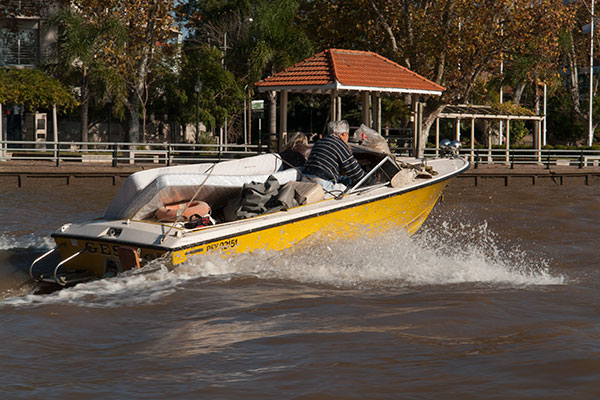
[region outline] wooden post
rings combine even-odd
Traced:
[[[423,123],[423,119],[424,103],[418,102],[418,114],[417,137],[417,145],[418,143],[417,152],[417,158],[424,158],[424,151],[426,144],[426,138],[423,138],[422,131]]]
[[[440,140],[439,139],[440,129],[439,122],[439,118],[436,118],[436,128],[435,143],[436,149],[435,154],[437,158],[439,155],[439,144]]]
[[[380,134],[381,133],[382,127],[382,122],[381,103],[381,98],[380,94],[377,94],[376,98],[377,110],[376,116],[377,122],[377,130]]]
[[[284,89],[281,93],[280,116],[280,124],[278,144],[278,152],[282,151],[284,146],[287,141],[287,121],[288,99],[288,91]]]
[[[413,135],[412,152],[412,156],[417,156],[418,146],[418,126],[419,122],[418,111],[418,97],[415,95],[411,97],[412,114],[413,122]]]
[[[370,95],[370,93],[365,91],[361,93],[362,107],[362,123],[369,127],[371,126],[370,119],[370,103],[369,99]]]
[[[460,119],[456,119],[455,128],[455,140],[460,141],[461,139],[460,127],[461,121]]]
[[[337,118],[337,91],[335,90],[331,92],[330,101],[330,117],[331,121],[335,121]]]

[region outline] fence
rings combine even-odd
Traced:
[[[519,165],[544,165],[547,169],[551,166],[575,166],[580,168],[594,166],[598,166],[600,162],[600,150],[580,150],[536,149],[503,149],[461,149],[460,155],[470,160],[474,168],[478,168],[480,164],[501,164],[508,165],[512,168]],[[427,148],[425,152],[426,157],[434,157],[439,155],[440,150],[435,148]]]
[[[213,162],[228,159],[245,157],[267,152],[267,146],[255,145],[220,144],[130,143],[117,142],[113,143],[73,142],[55,142],[47,141],[42,143],[33,141],[0,141],[0,161],[16,160],[31,161],[37,160],[54,162],[58,166],[63,162],[106,163],[115,166],[122,164],[157,163],[166,165],[205,162]]]
[[[164,165],[219,161],[225,159],[240,158],[268,152],[270,148],[266,145],[234,144],[222,144],[134,143],[115,142],[115,143],[10,141],[0,141],[0,162],[11,160],[33,161],[38,160],[52,162],[58,166],[63,162],[104,163],[114,166],[126,164],[152,163]],[[501,164],[513,166],[523,164],[553,166],[575,166],[580,168],[600,165],[600,150],[508,149],[461,149],[460,154],[472,162],[474,169],[483,164]],[[399,137],[397,142],[390,141],[390,147],[394,153],[401,155],[409,155],[413,152]],[[440,149],[426,148],[425,157],[437,157],[440,153]]]

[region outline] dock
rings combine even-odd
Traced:
[[[475,168],[472,164],[471,168],[457,178],[462,184],[471,186],[492,185],[510,186],[514,185],[525,186],[550,185],[554,186],[573,185],[593,185],[600,184],[600,167],[596,166],[586,166],[586,167],[555,165],[549,167],[541,165],[526,164],[522,165],[486,164],[480,165]]]
[[[66,162],[57,167],[52,162],[39,161],[9,161],[0,163],[0,183],[8,187],[19,187],[35,185],[42,182],[67,185],[92,183],[97,184],[120,185],[128,176],[137,171],[165,166],[150,163],[129,165],[119,165],[115,167],[105,164]],[[479,164],[476,169],[472,164],[470,169],[457,177],[456,183],[465,186],[471,186],[475,187],[484,185],[509,186],[517,185],[524,186],[551,185],[555,186],[572,185],[595,185],[600,184],[600,166],[588,166],[584,167],[555,165],[549,167],[542,165],[517,165],[491,164]]]

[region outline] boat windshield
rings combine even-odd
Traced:
[[[348,191],[349,194],[367,186],[379,185],[384,185],[390,182],[394,175],[401,170],[400,166],[396,162],[393,156],[387,155],[379,161],[374,167],[368,170],[367,174]]]

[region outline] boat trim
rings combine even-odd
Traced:
[[[274,223],[262,225],[260,227],[248,228],[243,230],[177,247],[162,246],[147,244],[141,244],[138,242],[133,242],[92,237],[88,238],[99,243],[105,243],[118,244],[124,246],[142,247],[146,249],[158,250],[168,252],[174,252],[196,247],[211,243],[217,240],[223,240],[272,228],[336,212],[393,197],[447,181],[467,169],[470,165],[468,161],[463,167],[447,175],[440,179],[432,179],[426,182],[406,188],[401,188],[391,193],[382,194],[365,200],[354,202],[338,207],[334,207],[328,210],[320,211]],[[82,236],[59,233],[54,233],[51,237],[82,240]],[[359,195],[365,191],[373,189],[373,187],[366,187],[351,194]],[[266,215],[265,213],[258,218]]]

